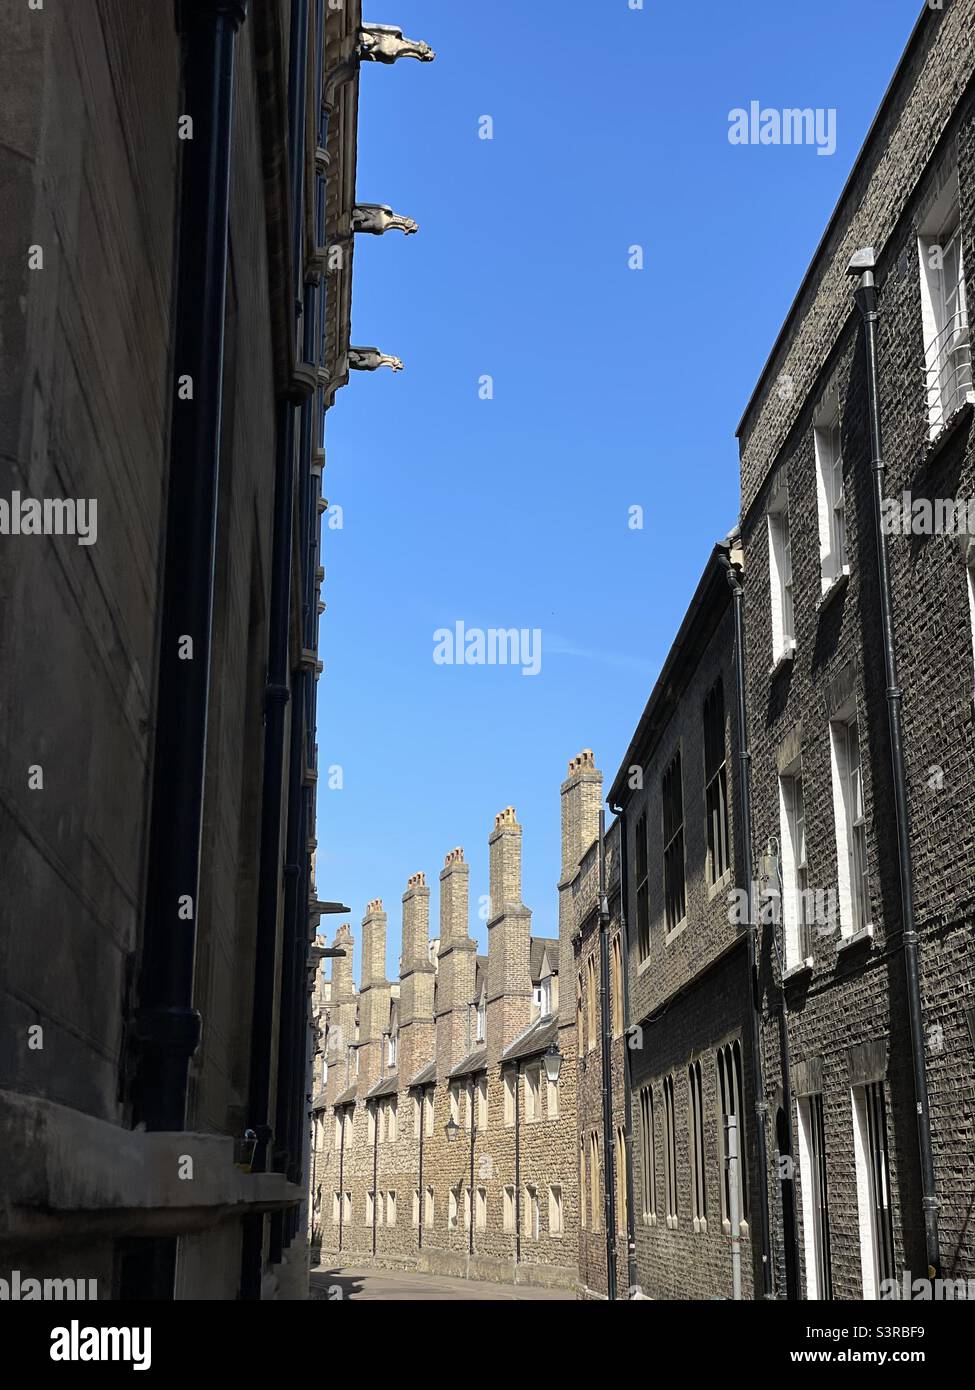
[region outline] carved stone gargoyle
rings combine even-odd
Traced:
[[[348,364],[351,369],[363,371],[374,371],[383,366],[389,366],[393,372],[404,370],[404,364],[400,358],[382,353],[377,347],[350,347],[348,355]]]
[[[353,232],[377,235],[382,235],[389,230],[402,230],[406,236],[418,232],[418,223],[410,218],[394,213],[389,206],[376,204],[357,204],[353,209],[351,223]]]
[[[397,26],[375,24],[361,27],[359,34],[358,55],[361,60],[391,64],[404,57],[412,57],[421,62],[432,62],[436,55],[427,43],[404,38],[402,31]]]

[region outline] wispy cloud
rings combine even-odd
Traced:
[[[580,646],[568,639],[543,629],[542,643],[544,656],[556,655],[582,659],[617,668],[636,670],[650,674],[655,669],[652,662],[631,655],[599,651]]]

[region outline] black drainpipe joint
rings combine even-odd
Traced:
[[[135,1037],[144,1050],[158,1056],[192,1058],[200,1045],[202,1034],[202,1015],[197,1009],[176,1006],[141,1010],[137,1013],[135,1023]]]

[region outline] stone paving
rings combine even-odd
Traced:
[[[477,1281],[399,1270],[364,1268],[331,1268],[320,1265],[310,1272],[310,1299],[338,1301],[345,1299],[364,1300],[440,1301],[445,1300],[490,1301],[575,1301],[575,1295],[570,1291]]]

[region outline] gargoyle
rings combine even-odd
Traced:
[[[349,347],[348,362],[350,369],[365,371],[374,371],[383,366],[389,366],[393,372],[404,370],[404,365],[400,358],[381,353],[377,347]]]
[[[376,204],[357,204],[352,210],[352,229],[354,233],[365,233],[382,236],[387,230],[402,230],[406,235],[415,234],[418,230],[418,225],[414,219],[394,213],[389,206]]]
[[[403,57],[412,57],[421,62],[434,61],[435,53],[427,43],[403,38],[402,30],[395,26],[375,24],[361,27],[359,34],[358,56],[363,61],[374,61],[390,65]]]

